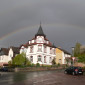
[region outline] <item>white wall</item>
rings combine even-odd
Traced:
[[[51,65],[53,63],[49,62],[50,60],[49,60],[51,56],[51,59],[52,59],[57,55],[53,54],[50,54],[50,47],[47,46],[47,50],[45,54],[44,51],[44,45],[42,44],[39,45],[42,45],[42,52],[38,52],[38,46],[39,44],[35,44],[37,45],[33,45],[33,53],[30,53],[30,45],[27,49],[26,53],[27,59],[28,57],[30,61],[30,56],[33,56],[33,63],[36,64],[37,63]],[[38,62],[38,55],[41,55],[42,57],[42,62]],[[44,63],[44,56],[46,56],[46,63]]]

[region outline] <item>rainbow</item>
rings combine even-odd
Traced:
[[[38,25],[33,26],[29,27],[30,26],[19,29],[16,30],[1,37],[0,36],[0,41],[3,40],[4,40],[9,37],[16,34],[17,33],[22,32],[26,30],[36,28],[40,26]],[[77,28],[78,29],[82,28],[85,29],[85,28],[73,25],[67,24],[56,23],[54,24],[43,24],[42,27],[44,26],[45,27],[50,27],[50,26],[58,28],[56,27],[63,27],[61,28],[66,27],[70,27],[76,29]]]
[[[76,29],[80,28],[78,29],[82,28],[85,29],[85,28],[74,25],[69,24],[55,23],[52,24],[52,23],[48,24],[44,24],[41,26],[45,26],[48,27],[53,26],[54,27],[55,25],[56,29],[58,27],[63,27],[61,28],[66,27],[78,28]],[[28,27],[30,26],[19,29],[16,30],[1,37],[0,36],[0,41],[3,40],[4,40],[9,37],[19,32],[23,31],[27,29],[31,29],[39,26],[40,25],[36,25],[34,26]],[[6,14],[10,12],[11,11],[13,11],[19,8],[26,7],[24,6],[29,6],[30,8],[31,4],[27,3],[23,3],[25,4],[17,5],[15,6],[6,11],[2,11],[0,12],[0,16],[3,16],[1,15]]]

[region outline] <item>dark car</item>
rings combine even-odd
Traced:
[[[83,69],[80,67],[70,66],[72,67],[67,67],[69,68],[65,69],[64,73],[67,74],[78,75],[79,74],[83,75]]]
[[[0,71],[4,72],[8,72],[8,68],[6,67],[2,67],[4,68],[0,68]]]

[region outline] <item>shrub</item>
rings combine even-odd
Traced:
[[[12,67],[12,61],[9,61],[8,64],[9,67]]]
[[[32,67],[34,67],[36,65],[32,63],[31,66]]]
[[[52,65],[56,65],[55,58],[52,60]]]
[[[60,63],[58,63],[57,66],[58,68],[60,65]]]
[[[38,63],[37,62],[36,67],[40,67],[40,64]]]

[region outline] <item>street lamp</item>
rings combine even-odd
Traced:
[[[74,65],[74,59],[75,61],[74,52],[74,47],[72,47],[72,61],[73,61],[72,65]]]
[[[72,47],[72,56],[74,56],[74,47]]]

